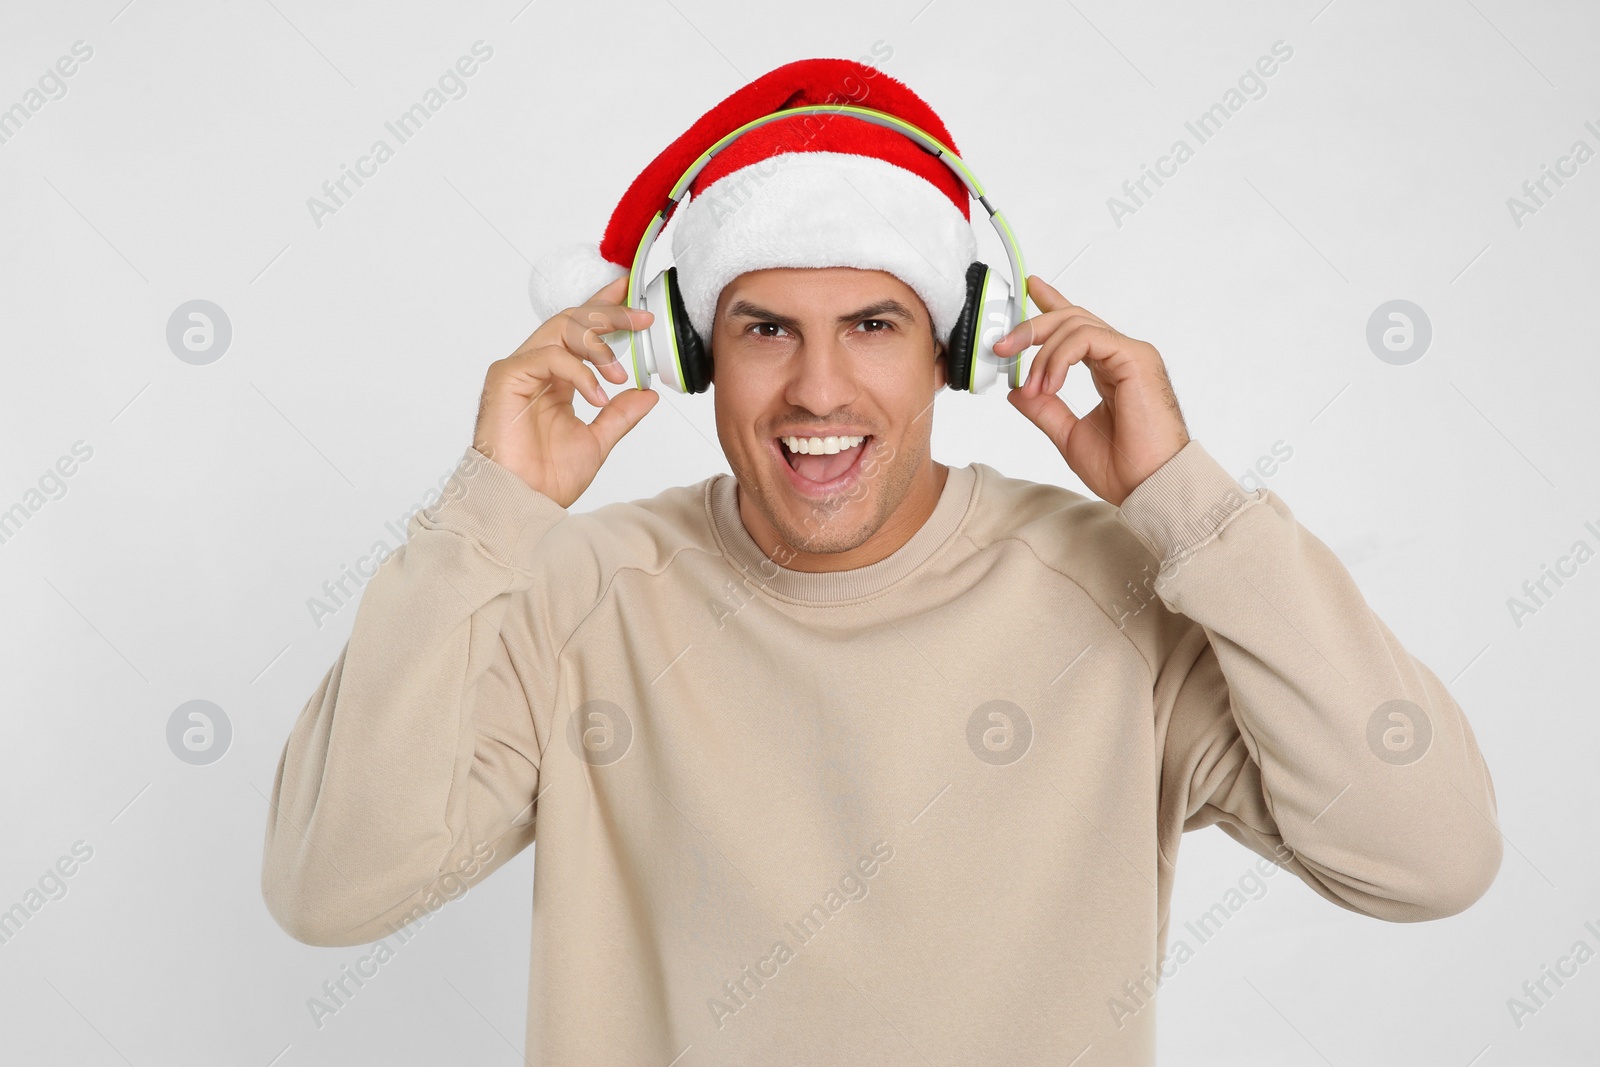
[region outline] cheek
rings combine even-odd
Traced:
[[[928,367],[926,353],[915,364],[907,363],[898,367],[895,372],[872,384],[869,390],[873,402],[898,423],[903,432],[911,433],[930,419],[932,402],[939,389],[944,383],[944,375],[939,365]]]
[[[712,386],[713,408],[718,437],[722,444],[725,452],[761,452],[765,443],[759,427],[772,408],[771,398],[755,383],[731,374],[717,377]]]

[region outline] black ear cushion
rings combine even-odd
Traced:
[[[969,265],[966,276],[967,294],[964,305],[951,330],[946,353],[946,380],[949,387],[956,390],[967,390],[978,337],[977,322],[981,297],[989,268],[983,262],[975,261]]]
[[[677,282],[677,267],[673,266],[668,268],[666,276],[666,286],[671,306],[671,314],[683,368],[685,391],[692,394],[705,391],[710,385],[712,373],[712,362],[710,353],[693,327]]]

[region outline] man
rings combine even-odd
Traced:
[[[707,144],[772,104],[821,101],[824,83],[846,74],[873,80],[871,101],[952,144],[936,115],[906,87],[860,64],[815,59],[779,68],[726,99],[640,175],[614,215],[585,299],[564,300],[515,353],[489,367],[474,437],[447,498],[413,518],[408,541],[367,584],[349,641],[292,730],[274,786],[262,885],[271,912],[292,936],[315,945],[357,945],[416,922],[536,841],[528,1059],[549,1064],[1154,1063],[1154,994],[1167,954],[1171,879],[1182,832],[1213,824],[1340,906],[1395,923],[1452,916],[1484,894],[1502,859],[1492,782],[1461,710],[1433,673],[1402,648],[1333,554],[1267,489],[1247,495],[1187,431],[1159,355],[1031,276],[1028,290],[1041,309],[998,346],[1001,356],[1037,346],[1028,383],[1008,395],[1097,497],[932,460],[928,441],[970,237],[964,190],[903,137],[847,118],[797,144],[779,121],[740,139],[698,177],[672,245],[691,320],[714,354],[716,426],[732,472],[582,514],[569,512],[614,447],[657,401],[649,389],[604,395],[596,375],[627,381],[600,335],[649,325],[616,276],[666,189]],[[1102,403],[1080,419],[1056,396],[1072,364],[1088,366]],[[737,211],[717,213],[717,192],[754,174]],[[546,260],[556,291],[585,276]],[[587,425],[570,406],[580,392],[601,410]]]

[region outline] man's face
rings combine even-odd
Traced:
[[[946,383],[942,347],[934,341],[929,313],[915,291],[887,271],[833,268],[768,268],[739,275],[720,292],[713,330],[714,398],[718,437],[739,484],[740,513],[756,542],[778,563],[799,570],[830,570],[873,563],[915,533],[937,502],[947,468],[931,463],[929,450],[933,396]],[[838,455],[792,454],[787,437],[843,437]],[[845,450],[858,435],[866,440]]]

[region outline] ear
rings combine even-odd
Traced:
[[[940,340],[936,343],[935,360],[935,386],[934,390],[936,393],[945,387],[947,383],[947,344]]]

